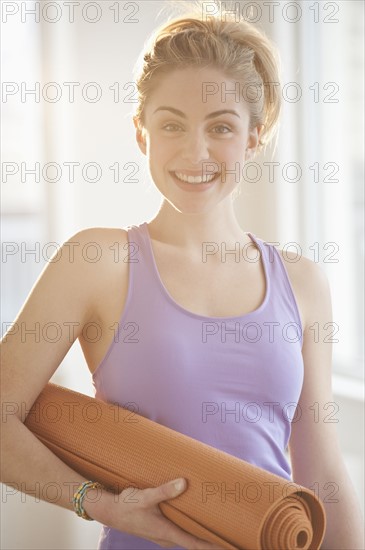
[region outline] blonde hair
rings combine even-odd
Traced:
[[[202,19],[202,2],[183,2],[191,8],[182,16],[175,17],[157,28],[151,36],[149,44],[142,53],[143,61],[135,72],[138,97],[138,103],[134,116],[143,128],[145,121],[144,113],[147,99],[159,81],[158,77],[173,70],[191,67],[209,67],[220,69],[229,78],[244,85],[248,91],[253,88],[256,90],[251,98],[247,96],[250,114],[250,128],[261,127],[258,150],[267,145],[276,132],[281,106],[281,90],[279,82],[279,59],[275,48],[263,32],[257,29],[252,23],[243,20],[236,23],[234,16],[229,18],[227,12],[224,19],[213,16]],[[214,3],[220,7],[219,0]]]

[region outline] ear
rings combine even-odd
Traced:
[[[136,139],[139,147],[141,151],[145,156],[146,154],[146,142],[143,128],[141,125],[139,120],[137,116],[133,116],[133,119],[134,125],[136,129]]]
[[[249,135],[247,142],[246,150],[245,155],[245,159],[248,160],[256,154],[258,145],[259,145],[260,136],[264,127],[264,125],[260,125],[250,130]]]

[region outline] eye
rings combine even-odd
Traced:
[[[169,123],[162,127],[164,128],[161,128],[168,131],[172,131],[170,130],[168,130],[168,127],[172,127],[176,129],[177,128],[179,128],[179,126],[175,124],[171,123]],[[175,130],[171,130],[173,131]]]
[[[221,125],[217,125],[214,129],[220,128],[220,129],[224,128],[222,129],[228,130],[223,132],[221,131],[215,133],[221,134],[225,134],[231,132],[232,130],[227,126],[220,124]]]

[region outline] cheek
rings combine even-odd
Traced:
[[[217,158],[221,162],[226,163],[226,170],[234,170],[237,162],[241,165],[244,161],[244,148],[245,150],[244,142],[238,141],[233,141],[229,142],[221,143],[217,150]]]
[[[168,140],[154,137],[150,140],[148,150],[148,154],[150,161],[150,165],[154,165],[156,169],[161,168],[159,169],[164,169],[164,163],[170,160],[176,153],[178,149],[177,144],[175,146],[172,140]]]

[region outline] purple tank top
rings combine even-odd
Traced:
[[[92,379],[96,398],[123,406],[157,422],[276,474],[288,480],[292,480],[290,463],[286,452],[296,405],[299,399],[303,383],[302,328],[298,308],[282,258],[276,248],[250,233],[248,235],[258,248],[256,261],[262,261],[266,279],[266,294],[264,300],[257,309],[245,315],[230,317],[207,317],[190,312],[175,302],[162,283],[155,261],[147,223],[127,227],[129,244],[129,285],[125,306],[114,338],[105,356],[93,374]],[[98,550],[151,550],[163,547],[151,541],[103,526],[99,537]],[[246,257],[254,258],[252,246]]]

